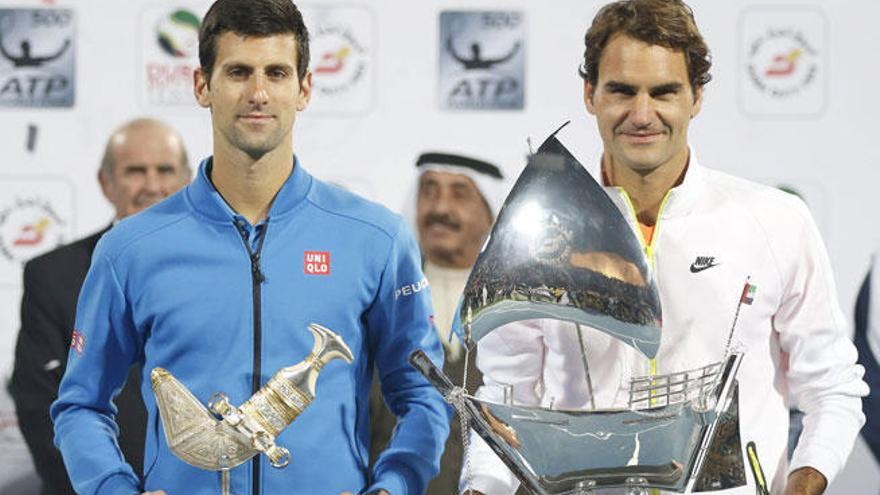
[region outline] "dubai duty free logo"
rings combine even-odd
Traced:
[[[201,19],[197,14],[200,10],[194,6],[184,5],[167,7],[154,7],[143,11],[140,23],[141,67],[140,100],[145,107],[161,106],[170,107],[194,107],[196,103],[192,91],[193,73],[199,67],[198,52],[198,35]]]

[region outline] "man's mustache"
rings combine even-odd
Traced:
[[[435,224],[439,224],[447,227],[454,230],[458,230],[461,228],[461,224],[448,214],[427,214],[424,220],[424,224],[425,228],[429,228]]]

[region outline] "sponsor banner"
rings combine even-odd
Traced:
[[[73,107],[75,99],[75,81],[76,35],[74,10],[68,9],[0,9],[0,107]]]
[[[302,11],[310,33],[311,68],[313,76],[313,91],[308,110],[309,114],[340,115],[362,114],[370,111],[374,105],[375,82],[375,23],[373,11],[361,6],[335,6],[331,7],[304,7]]]
[[[446,110],[520,110],[524,109],[526,36],[525,15],[523,11],[445,11],[440,13],[440,20],[438,46],[439,54],[438,87],[440,108]]]
[[[198,31],[201,20],[200,14],[206,11],[205,5],[197,4],[151,6],[142,12],[140,22],[140,46],[141,62],[138,68],[140,75],[140,102],[144,107],[167,106],[191,107],[197,105],[193,93],[193,72],[200,66],[198,56]]]
[[[813,7],[762,6],[748,8],[742,13],[740,21],[740,66],[739,99],[742,111],[747,115],[761,118],[818,117],[825,109],[828,74],[828,53],[827,22],[823,12]]]
[[[3,195],[0,201],[0,286],[18,286],[21,282],[21,268],[26,261],[72,240],[74,211],[74,191],[72,185],[64,179],[54,178],[17,178],[0,176],[0,190],[11,192]]]

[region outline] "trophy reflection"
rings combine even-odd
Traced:
[[[176,456],[192,466],[221,473],[221,495],[231,495],[229,470],[245,462],[258,453],[266,454],[274,468],[283,468],[289,463],[290,455],[287,449],[274,443],[277,437],[315,398],[316,381],[321,370],[329,361],[337,358],[352,364],[354,356],[341,337],[326,327],[313,323],[308,326],[315,340],[312,352],[298,364],[278,370],[267,383],[239,407],[232,405],[224,393],[213,394],[207,408],[179,381],[167,370],[157,367],[151,371],[152,386],[169,447]]]
[[[510,323],[536,319],[560,320],[573,323],[559,330],[570,345],[583,371],[588,409],[570,409],[553,405],[517,405],[515,386],[495,383],[492,393],[480,394],[457,386],[419,350],[409,360],[454,405],[459,416],[492,449],[529,492],[542,495],[598,493],[606,489],[638,494],[654,488],[678,492],[714,490],[744,485],[744,466],[739,445],[736,377],[743,354],[719,345],[720,360],[696,368],[667,374],[629,378],[622,403],[606,408],[597,407],[591,375],[607,370],[590,370],[587,351],[597,338],[624,344],[646,361],[655,358],[660,347],[662,314],[659,293],[644,248],[612,199],[554,136],[550,136],[530,159],[505,202],[464,289],[458,315],[468,360],[491,342],[498,349],[513,349],[503,340]],[[462,470],[467,484],[467,462]]]

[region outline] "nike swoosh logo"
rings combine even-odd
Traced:
[[[691,273],[698,273],[707,269],[720,265],[720,263],[713,263],[706,265],[702,266],[698,266],[695,264],[691,264],[690,269]]]

